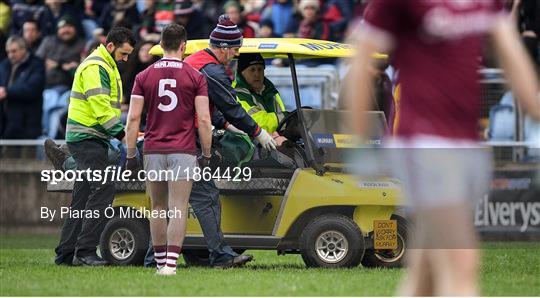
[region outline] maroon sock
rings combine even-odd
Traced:
[[[177,264],[177,260],[179,256],[181,251],[181,247],[172,245],[168,245],[167,248],[166,264],[169,268],[170,267],[176,268]]]
[[[157,266],[158,269],[166,265],[167,246],[165,245],[160,245],[158,246],[153,246],[154,250],[154,258],[156,262]]]

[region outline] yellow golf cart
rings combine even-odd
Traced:
[[[343,158],[356,147],[353,136],[345,121],[347,111],[319,110],[302,107],[295,65],[296,59],[335,58],[349,57],[354,53],[349,45],[326,41],[302,39],[245,39],[239,53],[260,53],[266,58],[283,58],[289,62],[295,97],[296,110],[292,112],[279,124],[278,132],[287,137],[292,145],[281,151],[274,151],[260,159],[242,165],[250,169],[251,177],[250,181],[215,181],[219,189],[222,207],[221,226],[227,242],[234,249],[240,252],[250,249],[275,250],[279,254],[300,254],[308,267],[354,267],[361,263],[367,267],[396,267],[401,265],[406,245],[407,222],[399,212],[400,182],[390,178],[380,178],[374,179],[355,176],[349,173]],[[115,264],[141,264],[148,246],[149,236],[148,221],[144,218],[123,218],[119,216],[111,219],[106,226],[101,238],[101,251],[104,258]],[[208,263],[208,253],[201,229],[192,210],[188,214],[187,235],[183,248],[183,257],[188,265],[204,265]],[[118,210],[140,210],[151,207],[149,197],[144,191],[144,182],[131,182],[118,185],[113,207]],[[385,122],[383,113],[371,112],[366,114],[373,127],[372,140],[380,140],[384,133]],[[186,55],[191,54],[208,46],[208,40],[188,41]],[[155,55],[162,55],[161,47],[156,46],[150,52]]]

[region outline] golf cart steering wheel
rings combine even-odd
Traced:
[[[301,137],[301,133],[299,129],[298,116],[298,110],[296,109],[293,111],[289,112],[287,116],[280,121],[276,130],[279,134],[294,142],[298,141]],[[304,106],[300,109],[311,109],[313,108],[308,106]]]

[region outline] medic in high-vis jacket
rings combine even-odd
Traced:
[[[122,84],[119,72],[115,61],[104,45],[100,45],[97,49],[92,52],[81,64],[76,71],[70,95],[70,101],[68,114],[66,142],[74,142],[86,139],[100,139],[107,142],[111,137],[115,137],[121,140],[124,135],[124,127],[120,120],[122,95]]]
[[[278,91],[272,82],[264,76],[265,61],[259,53],[251,53],[249,54],[241,54],[238,59],[238,64],[236,78],[234,85],[237,95],[237,100],[258,125],[265,129],[272,134],[276,131],[279,123],[287,114],[284,104]]]
[[[69,207],[73,210],[79,210],[83,214],[93,214],[89,217],[67,217],[63,225],[60,242],[56,249],[55,264],[94,266],[102,266],[108,263],[97,255],[95,250],[107,219],[104,210],[112,203],[115,191],[111,179],[107,177],[109,140],[113,137],[122,140],[125,134],[123,125],[120,121],[120,105],[122,97],[122,86],[116,63],[127,60],[135,45],[135,38],[132,32],[126,28],[116,27],[111,30],[107,36],[105,46],[101,45],[81,63],[76,72],[70,97],[67,125],[66,140],[69,150],[75,161],[77,169],[85,172],[82,179],[75,182],[73,190],[73,198]]]

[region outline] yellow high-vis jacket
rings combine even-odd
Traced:
[[[233,82],[237,96],[237,100],[258,125],[269,133],[275,132],[280,121],[287,115],[284,104],[279,93],[273,84],[266,78],[264,80],[264,85],[265,87],[261,94],[258,94],[251,90],[251,89],[241,74],[237,74],[235,82]]]
[[[92,52],[78,67],[75,74],[70,96],[66,134],[66,142],[75,142],[87,139],[96,139],[107,141],[113,137],[120,139],[124,136],[124,127],[120,119],[121,112],[122,86],[121,78],[115,61],[102,44],[97,49]]]

